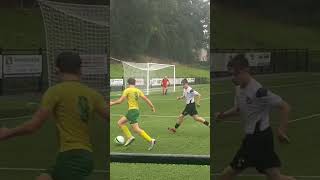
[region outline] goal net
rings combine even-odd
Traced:
[[[102,92],[106,92],[108,79],[107,52],[109,49],[109,7],[105,5],[98,5],[76,4],[56,2],[44,0],[39,0],[41,10],[45,27],[47,51],[47,62],[49,86],[55,85],[58,81],[57,74],[55,70],[55,60],[58,54],[59,54],[63,51],[72,51],[77,53],[82,57],[81,76],[81,81],[89,86]]]
[[[125,88],[127,85],[127,80],[131,77],[136,79],[136,86],[140,88],[142,90],[148,95],[152,92],[159,91],[161,91],[161,82],[162,80],[166,75],[169,80],[170,84],[171,85],[167,88],[169,89],[169,93],[173,91],[174,93],[175,91],[175,84],[176,79],[175,72],[175,65],[166,64],[150,63],[138,63],[122,61],[124,76],[124,80]]]

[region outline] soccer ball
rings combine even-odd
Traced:
[[[123,136],[117,136],[114,140],[115,143],[119,145],[123,145],[125,142],[125,140]]]

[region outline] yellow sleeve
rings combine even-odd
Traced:
[[[56,105],[59,101],[59,96],[58,96],[56,91],[52,88],[49,88],[45,93],[42,98],[41,102],[41,106],[39,107],[45,108],[52,112],[53,112],[54,109]]]
[[[143,92],[140,90],[138,90],[139,96],[140,97],[144,97],[145,96]]]
[[[122,94],[122,96],[123,96],[127,97],[128,93],[128,89],[125,89]]]

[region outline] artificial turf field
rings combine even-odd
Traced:
[[[125,103],[111,107],[110,138],[111,143],[110,147],[112,152],[139,153],[180,154],[208,155],[210,151],[209,147],[210,143],[210,129],[207,127],[199,123],[194,121],[191,117],[187,117],[184,122],[179,128],[176,134],[170,134],[167,129],[169,127],[173,127],[176,122],[176,118],[182,111],[185,105],[183,100],[177,101],[176,97],[182,95],[182,87],[178,86],[175,93],[169,91],[167,96],[162,96],[160,92],[151,94],[148,96],[153,103],[156,109],[156,113],[152,113],[144,102],[140,102],[141,106],[141,116],[139,120],[139,125],[142,128],[154,138],[157,139],[157,143],[155,147],[151,152],[147,150],[149,144],[138,135],[133,134],[136,138],[135,142],[128,147],[117,146],[113,141],[116,136],[123,134],[117,126],[117,122],[121,115],[126,113],[127,104]],[[111,170],[110,168],[111,179],[137,179],[141,180],[148,179],[196,179],[200,178],[205,180],[210,178],[209,166],[183,165],[170,165],[148,164],[129,164],[111,163]],[[202,97],[201,106],[198,110],[199,114],[209,120],[210,116],[210,89],[209,85],[191,85],[194,89],[200,93]],[[117,93],[113,93],[111,97],[114,99],[118,98]]]
[[[291,105],[290,123],[288,132],[291,139],[291,145],[280,144],[275,138],[275,146],[278,153],[283,164],[281,172],[295,176],[299,180],[320,179],[320,175],[319,166],[320,158],[319,154],[320,150],[320,140],[319,142],[320,133],[319,129],[320,125],[320,111],[319,107],[320,103],[320,97],[319,93],[320,89],[320,73],[283,73],[285,74],[262,75],[256,77],[260,83],[280,96]],[[239,118],[229,118],[227,122],[214,124],[214,136],[213,141],[214,145],[213,154],[213,177],[216,178],[219,173],[229,164],[240,145],[243,134],[242,126],[239,122],[235,122]],[[214,82],[214,93],[211,98],[213,105],[211,113],[224,110],[233,105],[234,92],[234,87],[230,80],[218,80]],[[242,176],[236,179],[241,180],[261,180],[266,178],[259,176],[255,170],[250,169],[244,172]],[[278,126],[279,119],[276,111],[272,113],[271,119],[273,129]]]

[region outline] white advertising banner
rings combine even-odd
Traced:
[[[81,69],[81,73],[84,75],[102,75],[107,74],[107,55],[80,55],[80,56],[82,60]]]
[[[4,55],[3,58],[3,73],[5,77],[17,77],[36,76],[41,76],[42,70],[42,56],[40,55]]]
[[[214,72],[221,71],[227,71],[227,65],[230,60],[235,56],[239,54],[240,53],[213,53],[211,56],[212,60],[213,68],[212,66]],[[245,55],[248,60],[250,66],[253,67],[264,66],[268,66],[270,63],[271,57],[271,53],[269,52],[248,52],[250,53],[245,53]]]
[[[114,87],[115,86],[123,86],[123,79],[110,79],[110,86]]]
[[[123,86],[123,79],[110,79],[110,86],[114,87],[115,86]],[[150,85],[153,86],[161,86],[161,82],[163,78],[152,78],[150,81]],[[141,86],[144,85],[144,79],[136,79],[136,84],[137,86]],[[176,78],[176,79],[175,83],[179,85],[180,85],[182,80],[185,79],[185,78]],[[187,79],[189,83],[193,83],[195,82],[195,78],[186,78]],[[173,83],[174,79],[172,78],[168,78],[171,86],[172,84],[173,86]]]

